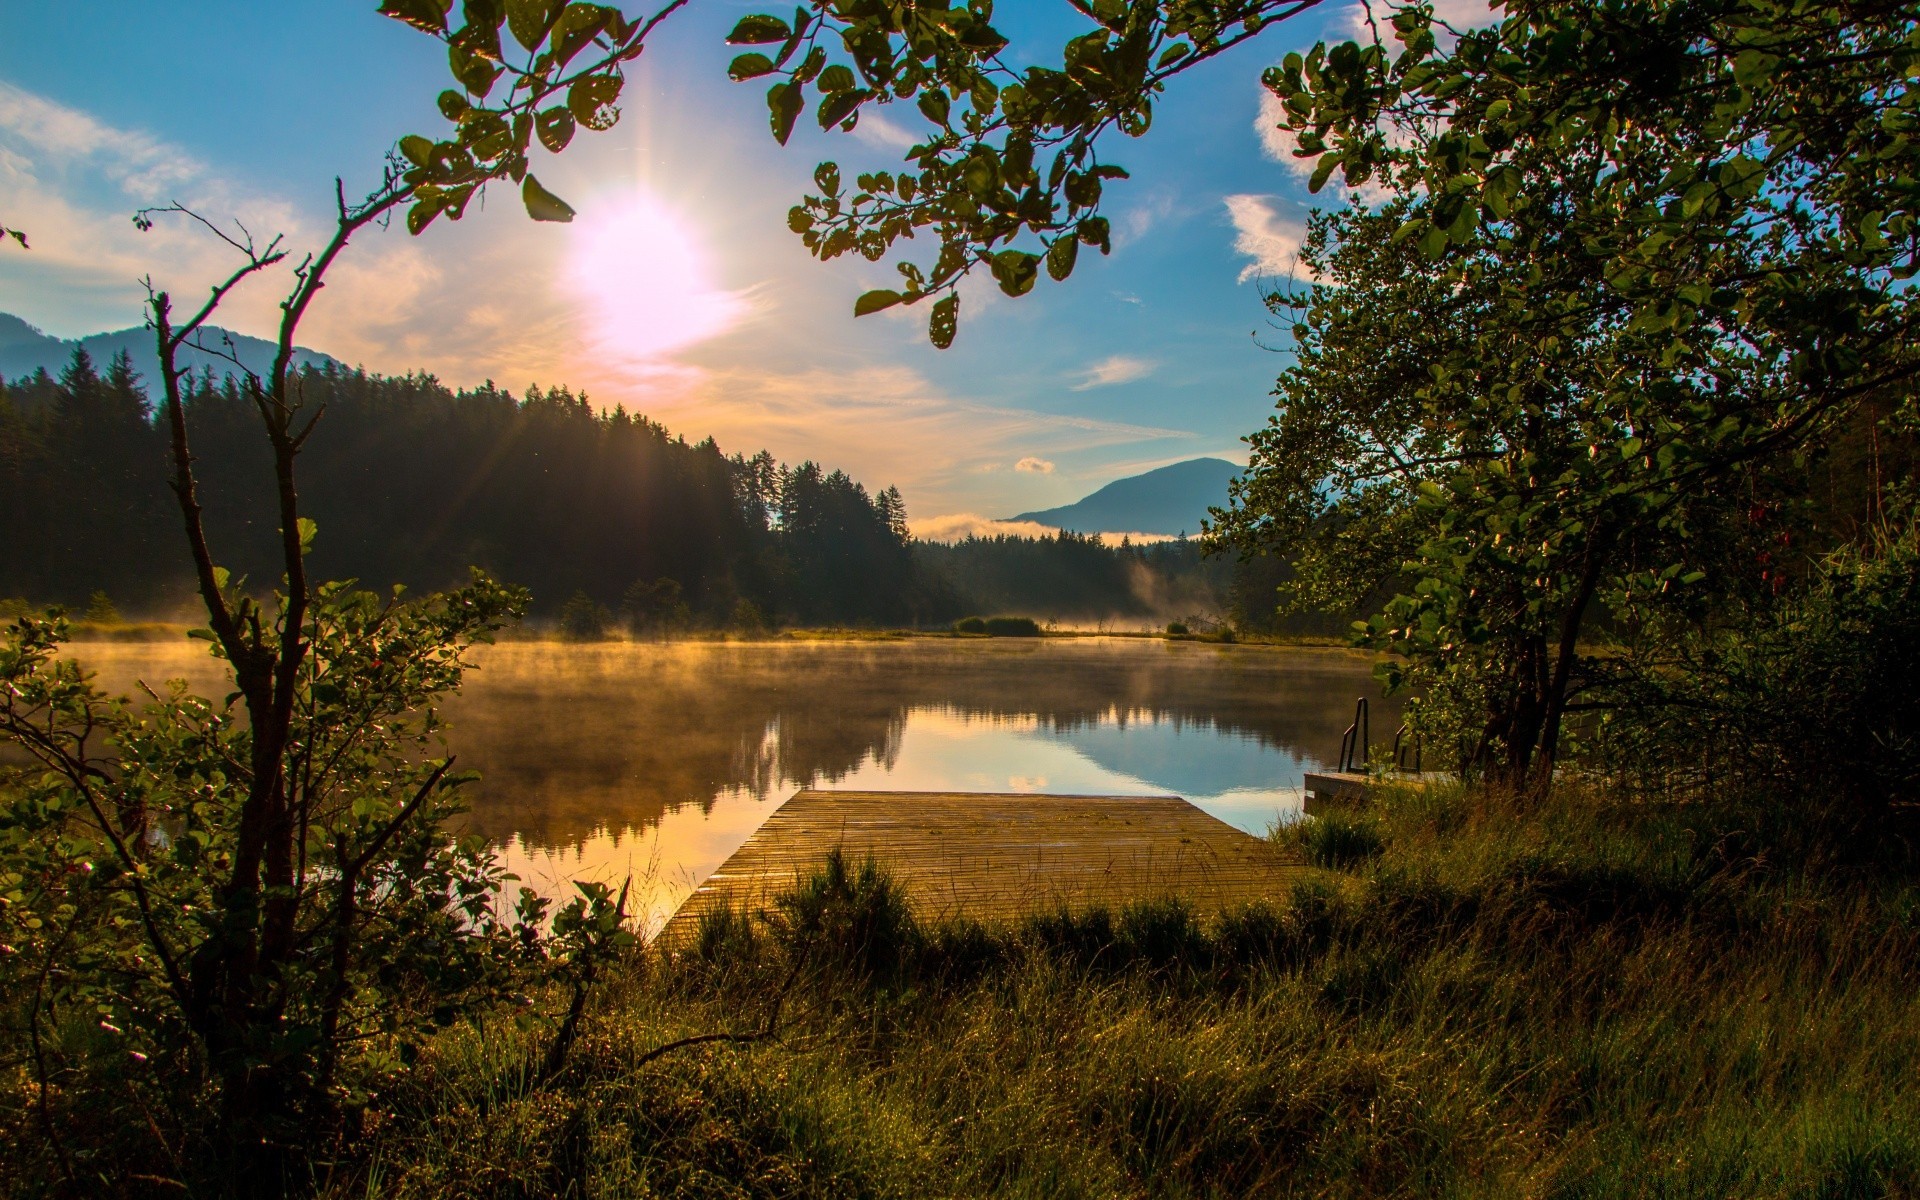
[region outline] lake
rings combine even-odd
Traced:
[[[466,690],[448,705],[450,750],[484,778],[469,791],[472,827],[499,843],[510,869],[546,894],[563,895],[569,878],[634,879],[639,910],[655,928],[798,787],[1102,794],[1176,794],[1236,827],[1258,834],[1300,812],[1302,772],[1333,760],[1358,695],[1374,697],[1373,738],[1390,738],[1396,718],[1378,699],[1369,658],[1347,651],[1111,638],[1051,639],[602,643],[508,642],[482,649]],[[183,677],[208,694],[225,694],[219,665],[200,644],[84,643],[72,649],[111,688]]]

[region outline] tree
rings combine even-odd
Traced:
[[[603,130],[616,120],[622,70],[677,1],[642,24],[591,4],[466,3],[464,26],[448,29],[451,0],[388,0],[381,10],[444,40],[458,87],[438,99],[455,132],[445,140],[403,137],[372,191],[355,202],[336,184],[332,236],[293,266],[270,367],[259,373],[236,361],[231,385],[255,416],[270,456],[281,588],[267,598],[220,564],[207,530],[187,415],[185,348],[222,353],[199,336],[229,295],[290,257],[278,237],[266,243],[174,204],[135,215],[142,229],[167,216],[194,221],[236,253],[238,266],[197,303],[178,308],[171,293],[148,284],[174,493],[214,651],[231,666],[236,692],[222,705],[173,691],[143,715],[95,690],[55,649],[67,630],[59,619],[18,621],[0,650],[0,732],[40,768],[19,781],[0,831],[9,901],[46,972],[80,940],[87,969],[64,984],[157,1040],[187,1030],[219,1087],[222,1151],[232,1187],[277,1193],[316,1124],[351,1108],[365,1081],[343,1070],[378,1071],[369,1038],[403,1053],[448,1013],[484,994],[503,953],[537,942],[538,905],[522,908],[522,930],[509,932],[492,908],[500,874],[485,847],[449,836],[440,823],[455,808],[452,761],[432,758],[437,699],[459,683],[469,649],[520,612],[525,596],[479,575],[468,587],[415,602],[312,581],[306,563],[319,530],[303,512],[295,467],[320,422],[293,367],[295,335],[335,263],[358,232],[402,209],[416,235],[441,214],[458,220],[487,183],[515,181],[534,220],[569,220],[572,211],[530,173],[532,139],[558,153],[579,124]],[[590,930],[582,950],[606,945],[620,904],[600,888],[555,921],[555,930]],[[99,387],[90,363],[79,355],[62,388],[89,404]],[[526,54],[508,54],[500,38],[503,25]],[[512,80],[492,107],[485,102],[503,74]]]
[[[1349,184],[1384,187],[1397,205],[1328,228],[1342,244],[1365,245],[1337,281],[1359,283],[1371,303],[1321,290],[1301,301],[1301,364],[1282,378],[1282,415],[1256,442],[1257,461],[1229,530],[1258,538],[1266,514],[1284,510],[1350,540],[1408,520],[1420,525],[1407,588],[1368,631],[1430,679],[1453,679],[1479,692],[1484,723],[1466,759],[1521,779],[1550,771],[1569,698],[1604,665],[1579,654],[1598,608],[1627,633],[1740,590],[1739,564],[1755,560],[1769,502],[1805,475],[1801,462],[1866,403],[1896,409],[1912,401],[1914,308],[1902,283],[1917,268],[1912,141],[1917,97],[1904,82],[1920,55],[1906,7],[1835,8],[1741,0],[1672,4],[1513,3],[1506,20],[1443,49],[1427,7],[1395,10],[1396,57],[1383,44],[1319,46],[1266,75],[1320,184],[1340,170]],[[1287,480],[1313,442],[1308,424],[1359,420],[1334,469]],[[1342,350],[1377,335],[1383,360],[1417,368],[1390,379]],[[1390,318],[1410,306],[1442,333],[1435,337]],[[1403,486],[1362,514],[1374,481],[1391,477]],[[1381,404],[1396,406],[1379,441],[1364,421]]]
[[[900,261],[901,287],[868,291],[854,305],[856,316],[930,299],[929,337],[944,349],[956,336],[959,280],[983,267],[1010,297],[1031,292],[1043,268],[1057,282],[1071,275],[1081,246],[1111,251],[1110,222],[1100,213],[1105,182],[1127,177],[1125,169],[1101,158],[1099,147],[1113,131],[1139,138],[1151,127],[1154,98],[1169,81],[1290,17],[1319,6],[1315,0],[1071,0],[1092,28],[1064,45],[1060,68],[1008,66],[1008,39],[992,25],[992,0],[905,4],[883,0],[807,0],[791,21],[765,14],[742,17],[727,40],[750,49],[734,59],[728,72],[736,81],[775,79],[766,92],[772,133],[784,145],[814,90],[819,127],[852,131],[869,107],[912,101],[927,125],[926,138],[907,152],[907,171],[863,173],[848,188],[836,163],[821,163],[813,177],[820,190],[790,210],[789,225],[823,262],[853,251],[877,262],[901,240],[930,232],[940,247],[931,261]]]

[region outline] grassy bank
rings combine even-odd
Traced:
[[[1533,811],[1458,792],[1387,802],[1302,841],[1323,862],[1345,862],[1266,907],[1203,922],[1169,905],[1001,930],[918,926],[878,880],[814,888],[767,924],[709,928],[706,943],[670,960],[648,957],[598,1002],[592,1027],[563,1078],[543,1090],[526,1087],[542,1039],[535,1025],[459,1030],[373,1106],[373,1178],[355,1169],[333,1191],[398,1195],[979,1196],[1443,1195],[1852,1197],[1913,1195],[1920,1162],[1920,902],[1909,845],[1898,835],[1738,810],[1655,809],[1616,798],[1568,793]],[[759,1029],[776,997],[783,997],[779,1036],[760,1043],[697,1047],[643,1062],[650,1049],[688,1032]],[[788,991],[794,947],[813,945]]]

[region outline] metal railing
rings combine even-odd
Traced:
[[[1365,774],[1368,767],[1370,739],[1368,698],[1357,697],[1353,722],[1344,730],[1336,768],[1341,773]],[[1403,721],[1397,728],[1393,738],[1390,759],[1394,770],[1420,774],[1422,763],[1420,742]]]

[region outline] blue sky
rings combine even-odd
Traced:
[[[943,353],[926,345],[920,309],[853,320],[852,298],[895,277],[887,264],[813,262],[783,221],[823,156],[867,167],[893,164],[919,118],[904,104],[852,135],[807,133],[782,150],[767,135],[762,87],[727,82],[724,31],[758,4],[697,0],[662,26],[629,83],[616,129],[582,137],[535,172],[581,213],[574,225],[534,225],[504,190],[458,225],[439,222],[420,239],[392,229],[356,243],[303,330],[302,342],[383,373],[428,370],[452,384],[572,384],[603,404],[624,403],[693,438],[713,433],[725,448],[840,465],[874,488],[897,483],[921,529],[961,529],[970,514],[992,517],[1069,502],[1116,477],[1202,454],[1240,458],[1239,437],[1265,421],[1284,337],[1266,323],[1259,282],[1285,271],[1314,197],[1262,132],[1259,70],[1289,50],[1351,33],[1356,0],[1333,0],[1180,79],[1162,100],[1149,136],[1106,151],[1135,177],[1109,190],[1117,243],[1110,259],[1085,254],[1072,280],[1012,301],[970,286],[958,344]],[[443,128],[431,100],[446,83],[443,53],[433,41],[376,14],[374,0],[197,0],[189,4],[0,1],[11,53],[0,68],[0,213],[34,237],[31,252],[0,255],[0,307],[65,338],[139,323],[142,275],[184,294],[224,266],[217,243],[180,225],[139,234],[127,218],[138,205],[178,199],[307,247],[321,238],[336,173],[364,188],[398,135]],[[1001,0],[996,20],[1025,59],[1057,62],[1060,43],[1085,25],[1063,0]],[[275,295],[264,284],[241,298],[223,322],[251,334],[271,329]]]

